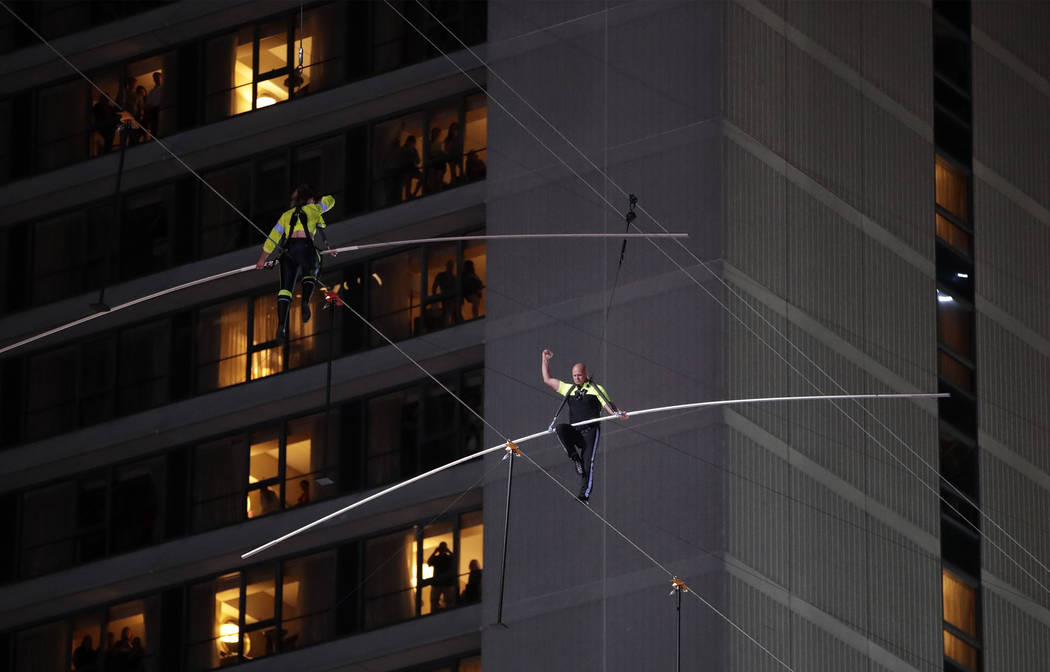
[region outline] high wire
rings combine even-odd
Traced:
[[[419,6],[513,94],[610,184],[625,197],[630,195],[618,183],[540,112],[439,18],[427,9],[424,4],[416,0]],[[982,520],[986,520],[1004,535],[1027,556],[1050,575],[1050,568],[986,513],[964,492],[944,476],[885,423],[862,405],[854,400],[854,405],[886,431],[911,455],[978,512]],[[935,488],[928,483],[890,450],[859,422],[837,404],[833,404],[836,409],[945,505],[953,511],[991,545],[1046,592],[1050,590],[995,541],[965,516]],[[388,0],[383,1],[439,52],[526,132],[612,209],[616,207],[530,129],[500,101],[400,12],[395,9]],[[769,320],[740,295],[735,289],[685,245],[676,240],[678,245],[712,277],[838,389],[845,392],[845,388]],[[803,373],[676,260],[656,243],[650,240],[652,245],[685,274],[717,304],[769,349],[803,380],[819,393],[823,389]],[[639,207],[639,211],[666,233],[667,229],[649,210]],[[641,232],[641,228],[632,222],[631,226]]]
[[[385,496],[413,483],[423,480],[462,463],[490,453],[508,449],[511,444],[518,446],[541,437],[552,436],[552,429],[546,429],[511,440],[482,418],[459,397],[441,385],[459,404],[468,409],[498,435],[504,438],[503,442],[468,455],[384,489],[255,548],[241,555],[242,559],[246,559],[334,518]],[[735,405],[789,401],[827,401],[847,398],[876,399],[934,398],[946,396],[945,393],[903,393],[891,394],[825,395],[734,399],[698,402],[630,411],[624,411],[629,416],[639,416],[656,413],[680,410]],[[576,427],[620,418],[619,414],[600,417],[602,418],[581,421],[571,424]],[[435,382],[442,384],[410,355],[399,349],[401,353]],[[364,321],[358,312],[344,302],[338,301],[339,305],[345,307]],[[376,332],[385,338],[381,331],[373,327]]]

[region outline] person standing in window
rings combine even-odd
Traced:
[[[484,286],[476,272],[473,260],[465,260],[463,264],[461,275],[462,295],[463,299],[470,303],[472,319],[479,318],[481,297]],[[462,301],[457,311],[458,321],[462,321]]]
[[[446,137],[444,143],[444,154],[449,171],[449,184],[451,185],[460,180],[462,175],[461,158],[461,146],[460,127],[458,122],[453,122],[448,126]]]
[[[431,586],[430,601],[431,613],[453,606],[458,592],[458,578],[456,572],[454,555],[443,540],[428,559],[427,564],[435,570]]]
[[[591,381],[584,363],[577,363],[572,368],[572,384],[568,384],[550,376],[549,361],[553,356],[552,350],[546,349],[542,353],[541,373],[543,382],[564,397],[569,407],[570,422],[556,425],[555,430],[565,451],[581,478],[581,485],[577,498],[583,502],[587,502],[592,491],[594,470],[593,466],[597,451],[599,436],[599,428],[597,422],[575,428],[571,424],[600,417],[602,406],[611,414],[626,418],[627,414],[621,411],[612,403],[603,387]]]
[[[302,294],[302,322],[307,323],[311,316],[309,304],[321,264],[321,257],[317,247],[318,240],[325,249],[330,249],[325,236],[325,223],[322,215],[334,207],[335,199],[330,195],[323,196],[318,200],[311,186],[302,183],[291,193],[291,208],[283,213],[271,231],[256,264],[256,269],[271,268],[280,260],[281,283],[277,302],[278,322],[276,339],[282,343],[288,339],[288,320],[293,290],[301,276]]]
[[[145,99],[145,111],[144,115],[147,129],[151,135],[157,136],[159,128],[159,114],[163,101],[164,91],[162,71],[158,71],[151,74],[154,81],[154,87],[150,90]]]

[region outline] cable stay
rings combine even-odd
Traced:
[[[227,278],[245,272],[256,270],[255,265],[237,268],[187,282],[146,295],[115,306],[99,307],[91,314],[7,345],[0,347],[0,355],[15,350],[44,338],[67,330],[103,316],[110,314],[196,286]],[[397,240],[351,245],[322,251],[322,254],[334,255],[343,252],[407,245],[464,241],[493,240],[618,238],[623,234],[601,233],[548,233],[546,234],[500,234],[439,237]],[[686,233],[627,234],[633,238],[680,238],[689,237]]]
[[[240,555],[241,559],[247,559],[328,521],[412,484],[479,457],[502,450],[515,455],[521,455],[519,445],[553,434],[553,429],[546,429],[486,448],[391,486],[331,513]],[[684,409],[723,406],[740,404],[853,399],[889,399],[946,397],[948,393],[905,393],[897,394],[816,395],[810,396],[773,397],[708,401],[652,408],[626,412],[629,417]],[[608,415],[600,418],[571,423],[576,427],[612,419],[620,419],[619,415]],[[350,307],[340,301],[343,306]]]

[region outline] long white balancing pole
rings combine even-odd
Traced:
[[[321,251],[324,255],[382,247],[431,243],[484,240],[488,241],[509,240],[540,239],[555,239],[632,238],[658,239],[663,238],[688,238],[688,233],[540,233],[538,234],[492,234],[438,237],[412,239],[384,242],[379,242],[345,246]]]
[[[247,559],[321,524],[411,484],[422,480],[448,469],[486,454],[508,449],[508,443],[503,443],[479,451],[389,487],[322,517],[241,555],[241,559]],[[627,412],[630,417],[669,411],[738,404],[800,401],[863,399],[890,399],[948,397],[948,393],[909,393],[905,394],[870,394],[803,396],[756,398],[699,402]],[[511,441],[515,446],[553,433],[553,429],[549,429],[518,438]],[[574,423],[574,427],[620,418],[616,414]]]
[[[504,443],[484,449],[389,487],[365,498],[340,509],[241,555],[242,559],[247,559],[269,548],[323,523],[406,486],[429,477],[445,470],[489,453],[508,449],[508,443]],[[547,430],[513,440],[512,443],[518,444],[549,434]]]
[[[937,398],[950,396],[950,393],[888,393],[886,394],[866,394],[820,395],[754,398],[700,402],[653,408],[627,412],[627,415],[634,417],[654,413],[726,405],[794,401],[821,401],[875,399]],[[573,423],[573,427],[597,423],[619,418],[619,415],[608,415],[597,418]]]
[[[634,233],[546,233],[542,234],[503,234],[460,236],[398,240],[354,245],[327,250],[322,253],[332,255],[342,252],[376,248],[417,244],[485,240],[553,239],[558,238],[580,239],[601,238],[683,238],[689,235],[685,233]],[[93,313],[16,342],[0,347],[0,355],[19,348],[46,337],[118,311],[199,285],[208,283],[242,273],[255,270],[255,265],[242,267],[197,279],[175,286],[111,307],[108,311]]]
[[[93,313],[75,320],[0,348],[0,355],[38,340],[112,313],[174,293],[192,287],[228,277],[254,269],[254,266],[246,266],[191,281],[155,292],[112,307],[107,311]]]

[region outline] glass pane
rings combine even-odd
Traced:
[[[240,573],[235,572],[218,578],[210,588],[213,592],[214,606],[212,629],[218,661],[221,667],[223,662],[237,657],[240,644]]]
[[[271,106],[277,103],[289,100],[289,92],[285,85],[288,78],[284,73],[276,77],[260,81],[257,87],[257,95],[256,104],[257,108],[262,108]]]
[[[369,283],[369,313],[376,327],[391,340],[402,340],[420,332],[421,268],[419,250],[409,250],[402,253],[372,262]],[[371,337],[374,346],[386,343],[373,332]]]
[[[244,382],[247,344],[247,327],[248,305],[244,300],[239,299],[230,302],[202,310],[199,315],[198,332],[198,391],[202,392]]]
[[[172,327],[169,319],[120,331],[119,342],[121,356],[118,366],[118,387],[117,406],[119,414],[132,413],[162,404],[168,399],[171,352],[170,345]]]
[[[205,110],[206,121],[212,121],[252,110],[252,83],[254,79],[253,26],[248,26],[235,33],[208,41],[206,47],[205,87],[206,91]]]
[[[132,601],[110,607],[107,616],[107,638],[114,636],[115,641],[107,648],[106,665],[107,671],[112,663],[113,669],[124,670],[140,670],[149,664],[150,647],[157,648],[160,643],[159,598],[153,597]]]
[[[66,666],[68,631],[66,622],[58,622],[37,627],[30,630],[25,630],[18,633],[15,648],[16,670],[31,670],[35,672],[65,672]]]
[[[458,588],[457,563],[455,552],[453,534],[453,525],[450,520],[429,525],[424,529],[423,546],[423,564],[420,569],[423,581],[421,614],[425,615],[453,607],[457,602],[459,592]]]
[[[965,173],[957,169],[946,160],[937,155],[935,164],[936,203],[964,221],[968,221],[968,179]]]
[[[75,561],[75,521],[77,494],[77,487],[74,481],[26,492],[22,499],[21,552],[20,575],[27,578],[69,567]]]
[[[972,243],[970,235],[947,219],[938,214],[936,217],[936,232],[938,237],[960,252],[972,256]]]
[[[474,95],[467,99],[465,122],[466,126],[463,145],[464,157],[464,173],[467,180],[475,180],[484,179],[486,174],[487,154],[487,102],[484,95]]]
[[[301,37],[303,53],[303,64],[302,81],[295,95],[299,96],[322,91],[342,83],[343,79],[344,44],[345,37],[340,33],[340,26],[346,26],[343,16],[344,6],[340,3],[332,3],[315,9],[306,11],[303,16],[303,30],[300,34],[299,22],[295,22],[295,41],[292,48],[296,55],[293,65],[298,65],[298,52]],[[313,184],[322,184],[322,182],[309,182]]]
[[[287,507],[306,504],[315,499],[322,499],[334,494],[330,481],[335,477],[334,465],[327,465],[325,458],[326,436],[326,414],[321,413],[290,421],[287,426],[285,493]]]
[[[287,54],[288,46],[288,28],[286,20],[278,20],[262,25],[259,29],[259,62],[258,73],[264,74],[287,66],[288,62]]]
[[[977,672],[978,668],[978,654],[977,650],[959,638],[952,634],[947,630],[943,630],[944,650],[945,655],[968,670],[973,672]]]
[[[310,301],[311,319],[307,322],[303,323],[301,306],[302,288],[300,284],[299,290],[293,298],[290,316],[289,367],[296,368],[326,360],[329,352],[329,345],[328,331],[334,315],[323,310],[323,293],[317,288],[312,292]]]
[[[97,153],[105,143],[102,134],[94,132],[94,128],[116,128],[112,123],[114,116],[104,103],[96,108],[97,92],[94,97],[88,90],[87,84],[79,79],[63,84],[40,90],[37,97],[37,151],[36,160],[39,170],[49,170],[87,158],[92,140]],[[87,135],[91,123],[91,138]],[[100,117],[99,121],[94,120],[96,115]]]
[[[415,615],[414,587],[416,580],[415,532],[410,529],[366,541],[365,546],[365,575],[367,579],[364,587],[365,603],[365,628],[372,628],[409,619]]]
[[[462,299],[462,312],[470,311],[465,319],[475,319],[485,315],[485,297],[484,292],[486,273],[486,247],[484,242],[472,242],[464,244],[463,259],[463,266],[461,274]]]
[[[460,519],[460,544],[458,556],[458,563],[460,598],[461,602],[465,604],[475,603],[481,600],[483,545],[483,524],[481,511],[477,511],[463,514]]]
[[[459,412],[461,416],[460,429],[461,455],[471,454],[482,449],[483,433],[483,426],[481,420],[472,413],[460,407]],[[463,375],[462,383],[460,389],[460,397],[468,406],[480,415],[484,415],[483,402],[484,371],[472,371]]]
[[[279,475],[280,444],[279,431],[276,426],[253,432],[251,439],[249,475],[249,483],[253,484],[275,478]]]
[[[75,425],[76,383],[75,379],[76,365],[76,352],[72,347],[31,357],[29,365],[28,390],[26,405],[26,439],[33,439],[51,435],[72,429]]]
[[[973,637],[977,637],[976,626],[976,591],[959,577],[944,568],[942,575],[943,607],[943,617],[945,621],[951,624]]]
[[[418,471],[425,471],[449,462],[458,457],[459,447],[456,442],[456,430],[455,419],[458,405],[447,392],[438,386],[430,384],[425,387],[426,394],[424,406],[423,431],[422,435],[424,439],[421,449],[421,461]],[[454,384],[444,381],[450,389],[455,389]]]
[[[274,570],[269,567],[264,567],[245,571],[246,601],[244,613],[244,618],[246,625],[251,625],[256,623],[273,619],[275,615],[275,587]]]
[[[398,480],[403,474],[414,473],[415,459],[418,439],[419,407],[419,390],[409,389],[370,399],[368,403],[368,438],[366,464],[366,486],[370,487]]]
[[[110,646],[105,649],[102,648],[102,622],[101,613],[97,611],[77,616],[72,619],[71,636],[71,658],[74,670],[92,670],[98,663],[103,652],[111,649],[113,641],[109,642]]]
[[[462,177],[462,134],[459,122],[459,106],[440,108],[432,111],[426,137],[427,141],[424,148],[425,188],[428,193],[435,193],[458,182]]]
[[[455,244],[446,244],[426,247],[427,271],[427,280],[426,285],[428,296],[437,300],[427,301],[423,312],[425,331],[434,331],[461,321],[458,274],[456,269],[457,249]]]
[[[939,350],[938,355],[938,374],[964,390],[973,391],[973,370],[968,366],[964,364],[945,352]]]
[[[482,672],[481,661],[481,656],[474,656],[462,660],[458,662],[457,672]]]
[[[972,358],[973,352],[972,309],[963,305],[938,291],[937,317],[939,341],[964,357]]]
[[[160,457],[116,468],[111,498],[110,524],[112,551],[116,553],[132,550],[159,542],[161,537],[160,523],[163,519],[164,458]]]
[[[200,193],[201,208],[200,221],[200,248],[202,257],[207,257],[241,248],[248,245],[251,229],[232,208],[209,189],[201,187]],[[251,181],[251,164],[245,163],[205,174],[205,181],[242,212],[247,212],[250,207]]]
[[[278,650],[286,650],[325,641],[331,637],[333,623],[331,611],[333,604],[335,581],[335,552],[327,552],[284,563],[283,572],[281,634]]]
[[[222,439],[195,447],[193,462],[193,530],[201,531],[242,520],[246,517],[245,488],[247,481],[247,461],[245,457],[248,447],[247,437],[237,436]]]
[[[110,419],[113,415],[114,404],[115,362],[115,344],[113,338],[108,336],[84,344],[80,347],[78,381],[78,426],[84,426]]]
[[[376,180],[373,195],[373,203],[375,207],[382,207],[400,202],[421,194],[422,182],[420,139],[424,137],[424,117],[422,113],[417,113],[375,126],[373,174]]]

